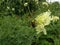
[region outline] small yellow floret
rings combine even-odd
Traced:
[[[49,6],[47,2],[42,2],[42,5],[46,5],[48,7]]]
[[[58,16],[52,16],[53,23],[54,22],[56,21],[60,19],[59,18]]]

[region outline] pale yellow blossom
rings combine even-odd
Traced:
[[[58,16],[52,16],[53,23],[54,22],[56,21],[60,19],[59,18]]]
[[[36,29],[38,35],[41,31],[42,32],[46,35],[47,33],[45,27],[44,29],[44,25],[38,25],[37,24]]]
[[[50,17],[51,12],[49,11],[42,13],[35,18],[36,23],[36,27],[35,27],[38,35],[41,31],[42,32],[46,35],[47,33],[45,27],[44,29],[45,26],[50,24],[51,20],[51,15]]]
[[[49,9],[47,12],[42,13],[35,18],[36,27],[35,28],[37,32],[38,35],[41,31],[42,32],[46,35],[47,33],[45,27],[45,26],[50,24],[52,20],[53,22],[54,20],[54,22],[60,19],[58,18],[60,17],[55,16],[51,16],[51,13]]]
[[[27,1],[25,4],[24,2],[24,6],[27,6],[28,5]]]
[[[42,2],[42,5],[46,5],[48,7],[49,6],[47,2]]]
[[[14,9],[16,8],[12,8],[12,11],[16,10]]]
[[[37,25],[41,25],[41,24],[45,25],[49,25],[51,20],[51,15],[50,17],[51,12],[45,12],[39,15],[35,18]]]
[[[7,9],[9,9],[11,8],[7,6]]]

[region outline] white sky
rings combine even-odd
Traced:
[[[55,2],[59,2],[60,4],[60,0],[45,0],[50,3],[51,1],[51,3]]]

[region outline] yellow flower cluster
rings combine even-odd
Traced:
[[[56,16],[51,16],[51,12],[49,11],[42,13],[35,18],[36,27],[35,27],[38,35],[41,31],[42,32],[46,35],[47,33],[45,27],[44,29],[45,26],[50,24],[51,21],[56,21],[60,18]]]
[[[50,17],[51,12],[45,12],[39,15],[35,18],[37,25],[41,25],[41,24],[45,25],[49,25],[51,20],[51,15]]]

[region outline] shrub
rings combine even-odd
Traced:
[[[19,19],[16,18],[16,17],[11,17],[11,16],[4,17],[2,18],[0,17],[0,43],[1,45],[31,45],[33,40],[34,40],[34,36],[35,36],[35,30],[32,27],[29,27],[27,25],[24,25],[24,23],[23,20]],[[25,23],[26,24],[26,23]]]
[[[5,14],[3,15],[11,15],[13,12],[13,14],[22,15],[28,12],[29,13],[38,9],[37,5],[38,6],[39,5],[35,3],[37,2],[33,0],[23,0],[25,1],[21,0],[1,0],[0,5],[0,13],[4,14],[3,13]],[[26,4],[27,2],[27,6]],[[25,5],[26,5],[26,6],[25,7]]]

